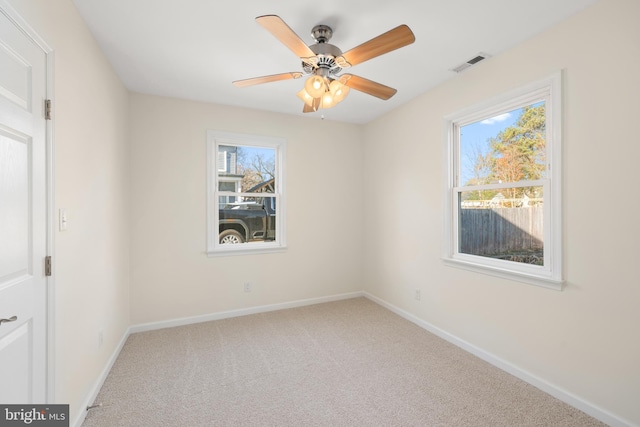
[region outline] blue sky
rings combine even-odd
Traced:
[[[275,150],[272,148],[267,148],[247,146],[242,146],[242,148],[246,154],[247,161],[251,159],[257,154],[261,155],[265,158],[275,159]]]
[[[473,123],[462,127],[460,133],[460,138],[461,186],[474,177],[473,172],[473,167],[477,153],[480,151],[485,155],[489,150],[489,140],[493,137],[497,136],[501,131],[515,124],[522,114],[525,107],[521,107],[478,122]],[[544,104],[544,100],[528,105],[532,107],[536,107]]]

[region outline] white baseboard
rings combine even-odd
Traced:
[[[175,319],[164,321],[146,323],[134,325],[130,328],[132,333],[148,331],[166,328],[186,325],[211,321],[254,314],[286,309],[353,298],[365,296],[363,291],[335,295],[294,301],[246,308],[226,311],[203,315]]]
[[[131,328],[128,328],[124,333],[120,341],[114,350],[111,356],[108,360],[107,363],[96,381],[90,392],[85,399],[79,413],[74,422],[70,424],[75,427],[80,427],[84,421],[88,412],[86,408],[93,404],[107,377],[109,373],[120,353],[126,341],[131,333]]]
[[[439,337],[453,344],[508,373],[530,384],[564,402],[613,427],[637,427],[637,425],[591,403],[554,384],[526,371],[519,367],[496,356],[429,323],[408,312],[393,305],[367,292],[363,292],[364,296],[374,302],[384,307]]]

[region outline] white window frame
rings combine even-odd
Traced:
[[[444,117],[445,169],[446,176],[443,262],[447,265],[562,291],[563,280],[562,275],[562,175],[561,145],[562,131],[562,110],[561,71],[549,77]],[[459,206],[458,197],[461,192],[477,189],[473,186],[463,187],[459,181],[461,173],[459,130],[463,126],[544,100],[546,107],[546,170],[544,178],[536,181],[523,181],[516,183],[494,184],[495,188],[526,186],[542,186],[544,193],[544,266],[538,266],[462,253],[458,249]]]
[[[218,256],[241,255],[279,252],[286,250],[286,215],[285,182],[286,140],[282,138],[224,132],[209,130],[207,134],[207,253],[209,257]],[[276,154],[275,165],[276,176],[275,181],[275,192],[268,194],[276,199],[276,236],[275,241],[263,242],[253,242],[233,245],[227,244],[223,245],[219,244],[218,236],[219,226],[219,196],[232,195],[256,196],[252,193],[234,193],[219,191],[218,180],[218,145],[247,146],[274,149]]]

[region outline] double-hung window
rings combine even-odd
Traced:
[[[285,227],[284,168],[286,140],[279,138],[210,131],[207,135],[208,190],[207,237],[209,255],[231,255],[277,251],[285,248]]]
[[[447,176],[444,261],[450,265],[561,290],[562,281],[561,216],[561,78],[559,74],[451,115],[445,118],[445,139],[447,158]]]

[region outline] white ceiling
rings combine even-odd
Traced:
[[[309,33],[316,24],[327,24],[333,28],[334,34],[330,42],[345,51],[401,24],[407,24],[416,36],[416,43],[349,68],[350,73],[396,88],[399,92],[387,102],[353,90],[338,107],[305,115],[320,118],[322,112],[327,119],[355,123],[367,123],[456,75],[450,70],[482,52],[495,56],[576,13],[597,0],[327,0],[315,2],[295,0],[73,0],[76,6],[119,76],[129,90],[143,93],[302,115],[302,103],[295,95],[304,85],[304,79],[276,82],[239,89],[230,83],[235,80],[301,70],[301,62],[290,50],[254,21],[255,16],[277,14],[308,44],[315,43]]]

